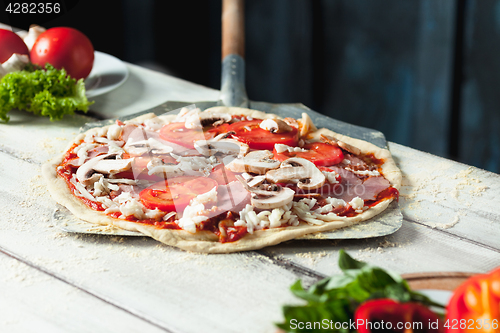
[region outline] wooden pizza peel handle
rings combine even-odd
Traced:
[[[220,104],[227,106],[248,107],[248,99],[245,87],[245,70],[244,51],[245,47],[244,28],[244,0],[223,0],[222,5],[222,63],[221,86]]]
[[[245,41],[244,18],[244,0],[223,0],[222,7],[222,59],[231,54],[236,54],[243,58],[244,58]]]

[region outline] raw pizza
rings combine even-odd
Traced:
[[[383,211],[398,195],[401,179],[401,174],[388,151],[367,142],[344,136],[323,128],[318,130],[305,112],[301,119],[285,118],[253,110],[240,108],[215,107],[205,110],[183,108],[178,115],[156,116],[150,113],[125,122],[117,121],[113,125],[92,129],[77,136],[64,153],[43,166],[43,172],[54,200],[67,207],[78,218],[100,225],[112,225],[123,229],[140,232],[166,244],[190,251],[212,253],[224,253],[257,249],[312,233],[334,230],[367,220]]]

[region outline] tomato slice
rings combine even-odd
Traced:
[[[231,136],[241,142],[247,143],[251,149],[272,150],[276,143],[292,146],[296,146],[298,142],[298,130],[292,127],[292,131],[283,133],[272,133],[259,127],[262,120],[258,119],[242,121],[234,123],[229,126],[229,131],[233,131],[236,133]]]
[[[147,208],[152,209],[158,208],[160,210],[168,212],[169,211],[174,211],[181,212],[189,203],[192,199],[199,195],[207,192],[218,185],[215,180],[206,177],[188,176],[179,176],[181,177],[169,178],[154,184],[140,192],[140,197],[141,201]]]
[[[210,139],[214,137],[218,134],[217,131],[204,131],[201,129],[187,129],[181,121],[176,123],[171,123],[163,126],[160,130],[160,137],[165,140],[182,146],[188,148],[194,148],[194,142],[200,140],[206,140]]]
[[[292,157],[297,157],[306,159],[312,162],[317,166],[330,166],[335,165],[341,162],[344,157],[343,153],[341,149],[325,143],[320,142],[317,142],[304,145],[303,148],[309,150],[304,152],[290,152],[286,151],[282,153],[277,153],[275,149],[273,151],[275,159],[282,161]]]

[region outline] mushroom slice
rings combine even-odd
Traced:
[[[114,174],[125,171],[130,170],[132,166],[131,165],[135,158],[130,158],[128,159],[103,159],[97,162],[93,167],[94,171],[106,174]]]
[[[299,124],[295,118],[287,117],[282,120],[289,125],[289,126],[294,127],[298,129],[299,128]]]
[[[330,145],[339,147],[355,155],[357,155],[361,154],[361,150],[360,149],[356,147],[339,140],[331,136],[327,136],[322,134],[320,139],[324,142],[330,144]]]
[[[230,131],[226,133],[222,133],[213,138],[212,141],[220,141],[218,140],[229,138],[232,134],[236,134],[236,132],[232,131]]]
[[[185,123],[185,127],[191,129],[200,129],[206,126],[212,125],[217,126],[225,122],[229,122],[232,118],[231,114],[216,112],[209,111],[207,112],[196,113],[187,117]]]
[[[244,174],[251,176],[245,179],[247,183],[250,187],[256,187],[262,184],[266,179],[266,177],[262,175],[256,176],[252,176],[247,173]]]
[[[272,133],[281,133],[288,132],[292,131],[292,127],[284,121],[279,119],[265,119],[260,123],[259,127]]]
[[[311,162],[302,158],[290,158],[282,162],[279,169],[268,171],[266,174],[266,180],[272,183],[296,183],[299,188],[305,190],[311,190],[319,188],[324,185],[326,178],[324,174]]]
[[[279,187],[279,189],[275,191],[266,191],[266,194],[253,194],[251,198],[251,202],[254,207],[261,209],[271,209],[281,207],[290,203],[293,199],[295,193],[292,189],[284,187]]]
[[[256,150],[258,151],[253,151],[241,158],[237,158],[226,165],[226,168],[234,172],[244,172],[253,173],[261,175],[265,174],[267,171],[275,169],[279,167],[280,161],[272,159],[274,155],[270,151],[266,150]]]
[[[148,162],[147,167],[149,176],[150,175],[156,174],[157,175],[163,175],[165,179],[168,177],[181,175],[184,173],[180,166],[175,164],[167,164],[163,162],[160,158],[153,158]]]
[[[299,120],[300,128],[300,137],[304,137],[305,136],[310,132],[318,131],[317,130],[317,128],[312,121],[310,117],[307,113],[304,112],[300,121]]]
[[[100,175],[94,176],[97,170],[94,170],[94,166],[99,162],[107,158],[115,157],[117,154],[104,154],[106,155],[101,155],[89,160],[81,165],[77,170],[76,175],[77,180],[84,185],[89,185],[94,183],[94,182],[99,180]]]
[[[293,199],[295,193],[292,189],[284,187],[274,184],[263,184],[257,187],[251,187],[240,175],[236,175],[236,177],[243,185],[248,191],[252,193],[251,198],[251,204],[255,207],[261,209],[271,209],[281,207],[290,203]]]
[[[155,154],[167,154],[172,152],[173,148],[164,144],[157,140],[153,138],[148,138],[150,139],[133,142],[129,140],[126,144],[124,148],[127,152],[137,155],[143,154],[149,152]]]
[[[249,146],[246,144],[233,139],[220,139],[218,140],[207,140],[209,141],[201,140],[195,141],[194,144],[195,149],[201,154],[205,156],[210,156],[219,153],[226,155],[236,155],[239,157],[243,157],[249,151]]]

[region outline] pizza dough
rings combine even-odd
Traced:
[[[222,243],[218,241],[218,237],[214,233],[207,231],[199,231],[192,233],[184,230],[166,229],[159,229],[151,225],[134,222],[109,216],[100,211],[92,210],[73,194],[64,179],[58,176],[56,169],[62,162],[65,154],[61,154],[49,162],[43,165],[42,172],[50,192],[56,201],[70,210],[76,217],[89,222],[102,225],[113,225],[123,229],[140,232],[161,242],[188,251],[208,253],[226,253],[259,249],[264,247],[273,245],[311,233],[329,231],[345,227],[369,219],[385,210],[391,202],[393,198],[385,200],[353,217],[345,217],[339,216],[321,225],[312,225],[302,222],[297,226],[291,226],[257,230],[251,234],[249,233],[237,241]],[[401,174],[388,150],[380,148],[368,142],[348,137],[323,128],[309,134],[318,141],[321,135],[328,135],[360,149],[363,154],[372,154],[376,158],[385,161],[380,170],[382,174],[390,183],[398,191],[401,185]],[[259,111],[233,107],[217,107],[210,110],[236,115],[243,115],[261,119],[272,118],[281,118],[276,115],[264,113]],[[110,126],[102,128],[94,128],[77,136],[74,141],[68,145],[68,149],[83,139],[86,135],[106,131]],[[136,124],[157,117],[153,114],[147,114],[128,121]],[[176,115],[171,115],[164,119],[171,121],[175,119]]]

